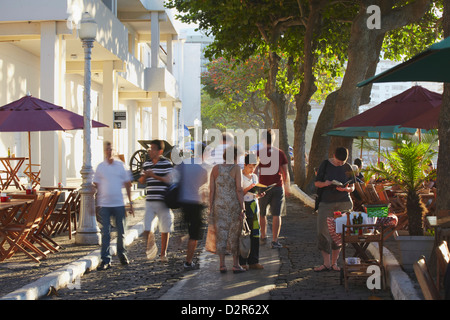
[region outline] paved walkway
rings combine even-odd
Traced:
[[[176,224],[176,229],[169,245],[169,262],[150,261],[146,259],[143,247],[143,239],[139,236],[143,225],[138,223],[133,229],[134,237],[128,247],[131,265],[122,267],[115,258],[112,269],[105,271],[94,271],[81,272],[82,276],[74,275],[76,271],[69,271],[75,281],[66,288],[59,288],[57,284],[52,284],[58,289],[49,295],[39,294],[41,299],[64,300],[88,300],[111,299],[134,300],[239,300],[243,299],[274,300],[313,300],[317,299],[336,300],[368,300],[372,299],[391,300],[392,296],[389,290],[380,290],[372,291],[367,289],[365,280],[351,280],[348,293],[340,282],[340,272],[332,272],[314,273],[313,267],[321,264],[320,254],[316,247],[316,216],[295,197],[288,197],[287,216],[283,217],[280,242],[285,246],[281,249],[272,249],[268,246],[261,247],[261,262],[265,266],[265,270],[252,270],[242,274],[234,274],[230,271],[226,274],[218,273],[218,256],[203,251],[203,242],[200,243],[196,258],[200,268],[192,271],[184,271],[182,266],[185,255],[185,246],[180,239],[184,233],[180,223]],[[98,261],[99,250],[97,248],[88,258],[83,257],[76,264],[83,264],[84,269],[88,263],[93,269]],[[139,200],[137,220],[143,213],[143,200]],[[2,298],[14,298],[14,294],[9,294]],[[231,270],[231,257],[226,257]],[[180,217],[176,212],[178,222]]]

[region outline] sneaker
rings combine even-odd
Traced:
[[[111,268],[111,263],[107,263],[101,262],[101,264],[97,267],[97,271],[101,271],[106,270]]]
[[[154,244],[151,248],[146,251],[146,253],[147,259],[152,260],[156,258],[158,249],[157,248],[156,244]]]
[[[189,264],[186,262],[184,262],[184,266],[183,264],[184,270],[188,271],[189,270],[194,270],[196,266],[194,262],[192,262]]]
[[[249,269],[254,270],[260,270],[265,268],[260,264],[258,263],[254,264],[250,264],[249,266]]]
[[[272,248],[277,249],[284,247],[277,241],[276,242],[274,241],[273,240],[271,244]]]
[[[163,263],[167,263],[168,261],[168,260],[167,256],[160,256],[160,257],[159,261]]]
[[[129,265],[129,261],[127,257],[125,256],[119,258],[121,264],[124,265]]]

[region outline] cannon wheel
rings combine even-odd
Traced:
[[[146,150],[137,150],[132,156],[129,164],[131,172],[133,176],[133,181],[137,181],[141,175],[141,172],[143,168],[144,162],[146,162],[148,158],[148,154]]]

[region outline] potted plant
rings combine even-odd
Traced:
[[[409,235],[402,235],[396,234],[396,239],[399,244],[403,267],[408,270],[412,270],[413,263],[419,259],[421,255],[429,256],[432,250],[434,238],[426,235],[424,231],[424,220],[427,213],[427,209],[420,199],[419,191],[423,186],[424,182],[435,178],[435,172],[429,172],[428,165],[432,158],[437,153],[432,150],[429,143],[423,142],[418,142],[408,141],[405,143],[397,145],[395,151],[384,154],[385,162],[381,162],[376,165],[369,166],[368,170],[372,173],[395,184],[407,194],[406,201],[406,213],[408,217],[408,229]]]

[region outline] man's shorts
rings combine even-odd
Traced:
[[[267,192],[266,192],[265,196],[258,199],[259,203],[260,213],[261,216],[267,216],[267,207],[270,206],[270,212],[272,216],[276,216],[285,215],[281,214],[285,207],[285,201],[284,190],[282,186],[276,186],[272,188]]]
[[[184,218],[185,223],[187,224],[189,236],[189,240],[201,240],[203,237],[202,223],[202,219],[203,205],[199,204],[195,204],[183,203],[181,206]]]
[[[161,233],[168,233],[173,231],[173,222],[174,220],[172,211],[167,207],[163,201],[146,201],[146,209],[144,221],[144,231],[150,231],[154,233],[157,227]]]

